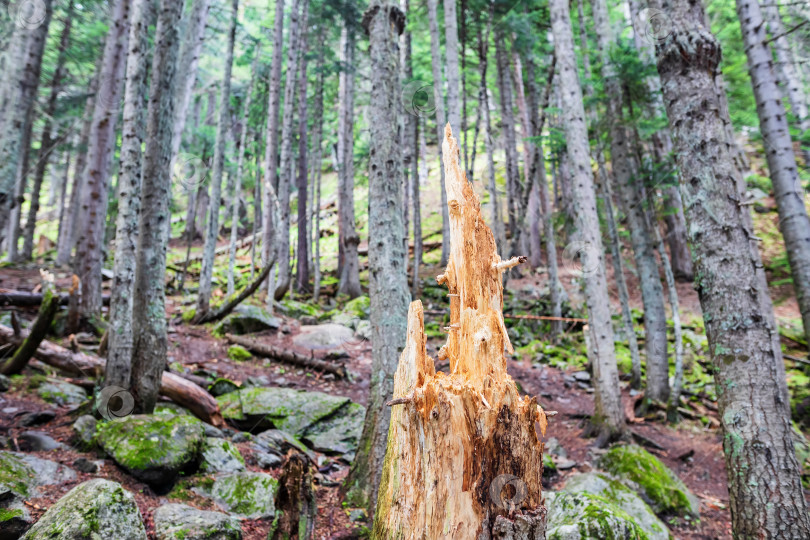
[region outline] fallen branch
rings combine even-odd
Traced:
[[[261,229],[255,233],[241,239],[236,244],[236,249],[240,249],[252,243],[254,239],[261,236]],[[230,243],[228,243],[215,249],[215,257],[228,253],[230,250]],[[203,252],[192,255],[188,258],[187,263],[202,260],[203,256]]]
[[[198,318],[195,317],[194,324],[201,324],[220,320],[229,314],[243,301],[252,295],[260,285],[264,282],[273,266],[272,262],[265,266],[257,278],[242,291],[239,295],[233,296],[231,300],[226,301],[224,304],[214,311],[209,311],[203,314]]]
[[[35,353],[50,327],[58,308],[58,296],[53,290],[53,276],[43,272],[44,291],[43,295],[44,299],[40,307],[38,316],[32,325],[29,333],[10,359],[0,365],[0,373],[7,375],[17,374],[23,369]]]
[[[9,290],[0,291],[0,306],[5,307],[11,306],[16,307],[31,307],[41,305],[43,300],[43,294],[23,291]],[[70,294],[62,294],[58,296],[58,305],[65,305],[69,304]],[[102,300],[104,305],[109,305],[110,298],[109,295],[103,295]]]
[[[159,393],[163,395],[192,412],[196,416],[207,423],[219,427],[224,427],[225,423],[215,399],[207,391],[193,383],[173,373],[163,372]],[[105,360],[79,352],[73,352],[44,339],[39,345],[33,356],[39,360],[62,371],[78,376],[89,377],[98,377],[104,372]],[[13,329],[0,324],[0,344],[12,342],[15,338]]]
[[[252,339],[240,336],[229,334],[225,334],[228,341],[242,346],[256,354],[286,363],[331,373],[340,378],[345,378],[347,374],[345,368],[313,357],[308,357],[302,354],[292,351],[281,349],[271,345],[260,343]]]

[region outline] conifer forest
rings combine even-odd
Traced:
[[[0,540],[608,540],[810,540],[810,2],[806,0],[0,0]]]

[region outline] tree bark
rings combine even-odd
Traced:
[[[276,0],[274,18],[273,43],[273,49],[270,78],[268,90],[267,120],[264,171],[264,206],[267,210],[263,216],[262,260],[265,266],[270,259],[276,260],[278,252],[278,247],[275,242],[277,231],[275,231],[271,208],[275,204],[273,200],[278,186],[278,141],[279,131],[278,127],[279,117],[283,43],[284,0]],[[267,304],[271,307],[274,300],[273,279],[269,278],[267,282]]]
[[[165,306],[165,289],[166,253],[169,233],[171,181],[172,135],[174,112],[174,91],[176,84],[176,68],[179,44],[178,25],[183,4],[182,0],[161,0],[157,21],[147,116],[146,145],[144,150],[142,204],[140,213],[133,311],[133,334],[134,340],[131,390],[137,412],[149,413],[153,411],[160,386],[161,376],[166,365],[167,337]]]
[[[153,6],[151,0],[133,0],[128,47],[120,164],[118,180],[118,208],[114,262],[114,275],[110,306],[110,319],[105,384],[129,388],[132,363],[133,335],[133,292],[135,277],[138,234],[138,218],[140,211],[142,146],[144,141],[147,77],[149,55],[148,50],[149,27],[154,17]]]
[[[298,196],[297,209],[297,216],[298,236],[296,259],[296,289],[300,294],[309,291],[309,255],[307,199],[308,186],[307,135],[307,125],[308,121],[307,110],[307,60],[306,56],[308,48],[306,30],[302,34],[302,44],[300,74],[298,89],[299,93],[298,102],[298,173],[296,179]]]
[[[359,279],[359,263],[357,250],[361,239],[356,231],[354,209],[354,182],[353,171],[354,164],[353,127],[354,119],[353,114],[355,74],[354,61],[356,47],[354,23],[347,21],[341,33],[342,68],[339,74],[338,147],[339,170],[338,177],[339,276],[338,292],[354,298],[363,294]]]
[[[696,286],[702,307],[718,393],[718,405],[724,434],[723,441],[729,488],[732,527],[735,537],[810,538],[810,523],[791,436],[789,402],[782,355],[762,263],[755,245],[748,206],[741,206],[743,181],[735,161],[734,149],[727,137],[727,118],[722,112],[727,106],[716,76],[721,55],[719,43],[706,26],[703,6],[683,0],[651,0],[651,7],[664,11],[672,31],[657,44],[658,69],[682,181],[681,188],[697,276]]]
[[[315,132],[313,144],[314,155],[313,166],[313,202],[311,206],[313,217],[312,229],[314,238],[313,259],[313,299],[316,303],[319,299],[321,274],[320,265],[320,220],[321,186],[323,146],[322,140],[323,136],[323,100],[325,75],[324,66],[324,42],[322,38],[317,68],[317,79],[314,102],[315,110],[313,116],[315,120]]]
[[[12,44],[7,57],[9,65],[5,111],[8,117],[3,124],[3,132],[0,136],[0,236],[5,235],[8,261],[14,261],[17,257],[17,241],[20,233],[19,224],[22,195],[28,168],[28,159],[35,104],[40,77],[43,56],[53,9],[53,0],[44,0],[39,4],[23,6],[19,9],[35,9],[29,16],[38,20],[17,20],[12,37]]]
[[[59,308],[59,294],[55,292],[52,275],[48,282],[48,276],[43,273],[43,300],[40,306],[38,316],[31,326],[28,334],[11,357],[0,365],[0,374],[13,375],[20,373],[34,355],[44,339]]]
[[[44,114],[45,119],[42,129],[42,134],[34,172],[34,181],[31,191],[30,205],[23,236],[23,247],[21,255],[22,260],[32,260],[36,221],[40,203],[40,193],[45,174],[47,170],[51,154],[59,140],[53,136],[53,119],[55,115],[59,92],[62,88],[62,80],[65,74],[64,66],[67,54],[72,26],[73,2],[69,0],[64,19],[55,69],[51,79],[51,91]]]
[[[453,129],[462,135],[461,124],[461,110],[459,88],[460,82],[458,30],[456,6],[456,0],[443,0],[444,14],[445,51],[446,59],[445,69],[447,78],[447,120]]]
[[[810,128],[810,114],[808,108],[807,96],[798,71],[792,48],[788,42],[779,9],[779,4],[768,0],[761,4],[763,13],[769,29],[771,46],[776,56],[776,68],[783,87],[783,92],[790,106],[790,110],[795,119],[795,124],[801,133],[806,133]],[[801,150],[806,168],[810,166],[810,149],[805,145]]]
[[[593,425],[598,434],[600,444],[620,434],[624,428],[624,418],[620,400],[618,376],[613,339],[608,292],[604,266],[604,252],[602,244],[589,156],[587,130],[581,90],[579,84],[568,4],[566,0],[551,0],[550,9],[562,106],[561,111],[573,176],[572,202],[574,206],[573,213],[578,239],[582,243],[577,250],[583,270],[584,285],[590,330],[593,337],[590,344],[593,361],[593,374],[595,391]]]
[[[370,71],[372,75],[369,109],[370,149],[369,178],[369,230],[374,232],[374,241],[369,244],[369,286],[372,353],[372,373],[366,417],[356,456],[344,485],[347,499],[373,513],[382,469],[391,410],[384,405],[392,396],[396,354],[404,343],[409,295],[406,271],[406,254],[403,243],[402,185],[403,181],[400,127],[400,76],[398,42],[405,23],[405,16],[396,4],[388,0],[374,0],[364,14],[363,25],[369,36]]]
[[[290,193],[294,178],[294,155],[293,151],[295,99],[295,94],[299,63],[306,39],[308,0],[293,0],[290,15],[290,39],[287,54],[286,75],[284,93],[284,107],[282,116],[280,170],[278,186],[278,196],[280,208],[279,219],[279,240],[277,257],[278,271],[278,280],[275,285],[274,296],[276,300],[281,300],[289,289],[291,280],[290,257]]]
[[[431,46],[431,64],[432,70],[435,113],[437,136],[438,141],[443,140],[444,126],[446,120],[443,91],[444,85],[442,75],[442,59],[440,47],[437,8],[439,0],[427,0],[429,27]],[[445,183],[445,173],[442,163],[441,146],[438,153],[440,174],[440,190],[442,214],[442,249],[440,265],[445,266],[448,261],[450,248],[449,244],[450,240],[449,217],[447,206]]]
[[[609,22],[605,0],[592,0],[593,23],[597,34],[597,52],[601,62],[601,77],[604,82],[607,95],[607,116],[610,129],[610,145],[612,169],[628,227],[641,289],[644,312],[644,322],[646,334],[645,346],[647,363],[645,399],[666,403],[669,396],[668,363],[666,321],[663,290],[658,266],[654,255],[652,238],[645,217],[643,186],[638,179],[639,173],[631,140],[628,136],[622,110],[622,93],[620,84],[611,65],[609,55]]]
[[[766,42],[766,31],[759,5],[756,0],[737,0],[737,12],[741,23],[742,33],[757,109],[769,171],[779,214],[779,225],[784,241],[789,261],[794,288],[802,318],[806,338],[810,341],[810,221],[804,203],[804,191],[801,185],[786,114],[773,69],[772,53]]]
[[[420,289],[419,276],[422,259],[421,214],[420,199],[419,162],[419,116],[415,114],[406,114],[403,139],[405,145],[410,147],[410,167],[405,174],[410,176],[410,181],[406,180],[406,195],[408,186],[411,190],[410,197],[405,197],[405,213],[406,217],[405,230],[405,241],[407,250],[408,237],[407,216],[409,211],[408,207],[408,199],[412,200],[413,215],[414,257],[411,277],[412,281],[411,291],[414,298],[418,296]],[[406,81],[412,81],[414,77],[413,73],[412,52],[412,32],[405,30],[403,34],[404,41],[403,66],[404,77]],[[403,12],[407,18],[410,12],[410,0],[402,0]]]
[[[309,540],[313,538],[316,514],[318,510],[313,479],[312,464],[307,456],[295,450],[291,450],[286,459],[278,483],[278,489],[275,496],[275,509],[280,515],[273,523],[267,536],[268,540]]]
[[[196,312],[196,318],[203,316],[209,310],[216,245],[219,231],[219,213],[222,195],[222,179],[224,166],[227,132],[230,121],[230,92],[236,28],[238,16],[238,0],[232,0],[230,25],[227,37],[227,45],[220,99],[215,142],[213,168],[211,179],[211,197],[208,210],[208,215],[204,249],[204,255],[202,261]]]
[[[536,421],[545,435],[546,416],[533,397],[521,397],[517,386],[507,372],[504,350],[512,351],[502,314],[502,272],[519,260],[500,261],[492,233],[482,218],[478,199],[457,163],[458,147],[448,124],[443,152],[451,219],[451,258],[446,270],[437,280],[446,284],[451,295],[449,336],[438,357],[450,359],[450,375],[435,372],[433,360],[427,356],[421,301],[412,302],[408,315],[407,342],[395,374],[393,410],[373,530],[373,538],[496,538],[514,540],[521,538],[544,538],[545,518],[542,493],[543,445],[537,438]],[[502,488],[511,483],[515,493],[510,497]]]
[[[116,0],[105,44],[89,137],[87,161],[83,174],[82,187],[79,199],[80,203],[78,225],[78,239],[74,262],[74,267],[81,280],[80,310],[84,318],[93,318],[101,315],[102,278],[101,273],[105,246],[104,238],[112,160],[116,141],[115,131],[121,104],[128,43],[130,8],[130,0]]]

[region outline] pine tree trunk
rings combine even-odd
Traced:
[[[438,18],[437,12],[438,8],[438,0],[427,0],[430,38],[431,42],[431,64],[432,70],[435,113],[437,136],[438,142],[443,139],[443,127],[446,121],[444,105],[442,69],[443,64],[440,49]],[[445,174],[442,164],[442,150],[440,146],[439,150],[440,190],[442,213],[442,248],[440,265],[446,265],[449,259],[450,245],[449,214],[447,208],[445,181]]]
[[[69,0],[63,24],[55,70],[51,79],[51,91],[44,114],[45,119],[42,129],[42,134],[34,172],[34,181],[31,191],[31,197],[29,209],[23,236],[23,247],[20,259],[25,260],[31,260],[32,256],[37,215],[39,208],[40,192],[49,163],[50,155],[58,142],[58,138],[53,137],[53,119],[55,115],[58,95],[62,87],[62,82],[65,72],[64,66],[72,27],[73,1]]]
[[[792,441],[789,405],[782,354],[763,268],[755,243],[748,206],[741,206],[743,185],[733,146],[728,142],[725,95],[719,89],[716,75],[721,54],[719,43],[706,26],[702,5],[682,0],[652,0],[651,6],[664,12],[672,31],[657,44],[658,69],[682,182],[681,189],[698,279],[696,284],[704,316],[718,394],[718,405],[724,434],[723,442],[728,480],[733,534],[739,538],[810,538],[810,522]]]
[[[168,244],[170,213],[172,141],[173,132],[175,76],[179,45],[178,25],[183,7],[183,0],[160,0],[155,36],[147,117],[146,142],[144,150],[142,202],[139,219],[139,236],[137,252],[133,312],[133,336],[134,340],[131,391],[133,395],[136,412],[151,413],[154,409],[162,375],[167,363],[167,329],[165,311],[165,292],[166,252]]]
[[[737,0],[737,12],[741,22],[742,32],[757,109],[766,157],[779,213],[779,224],[788,256],[794,288],[802,318],[806,337],[810,340],[810,219],[805,208],[804,197],[805,193],[801,185],[785,110],[772,65],[772,54],[766,40],[766,31],[759,5],[755,0]]]
[[[227,290],[228,296],[234,295],[235,290],[234,272],[236,252],[236,245],[238,238],[238,214],[244,164],[247,142],[248,125],[252,100],[253,88],[256,80],[261,49],[261,42],[259,42],[254,52],[250,82],[246,89],[242,117],[242,130],[238,147],[237,170],[234,185],[231,218],[231,228]],[[251,246],[255,246],[256,242],[255,235],[255,226],[256,220],[254,219],[253,241]]]
[[[63,224],[63,232],[60,236],[57,251],[56,264],[61,267],[70,263],[77,236],[79,208],[79,197],[82,190],[88,147],[95,101],[95,97],[89,97],[86,102],[82,118],[83,118],[82,130],[78,138],[77,154],[74,166],[70,199]],[[90,94],[95,95],[98,85],[98,78],[101,70],[97,70],[89,89]]]
[[[302,41],[301,62],[298,87],[299,94],[298,101],[298,173],[296,179],[298,196],[297,209],[297,217],[298,235],[296,261],[296,289],[300,294],[309,291],[309,262],[308,217],[307,210],[308,200],[307,129],[308,118],[307,113],[307,41],[306,32],[302,32]]]
[[[761,4],[762,10],[769,29],[771,47],[774,51],[776,58],[776,68],[783,87],[783,93],[787,99],[797,127],[801,133],[806,133],[810,128],[810,114],[808,108],[807,96],[798,71],[792,48],[788,42],[780,13],[778,3],[768,1]],[[810,167],[810,149],[805,145],[802,151],[805,167]]]
[[[7,260],[14,261],[17,257],[17,243],[20,233],[19,228],[20,212],[27,170],[35,103],[39,84],[43,56],[53,9],[53,0],[44,0],[40,3],[19,8],[37,10],[30,16],[43,18],[35,28],[23,21],[17,23],[11,38],[12,44],[7,57],[10,72],[3,75],[8,78],[6,111],[8,117],[3,124],[3,132],[0,136],[0,232],[0,238],[5,233]]]
[[[293,148],[294,130],[295,94],[299,62],[306,38],[308,0],[293,0],[290,15],[290,40],[287,53],[286,75],[284,93],[284,106],[282,118],[280,168],[278,187],[278,196],[280,208],[279,221],[279,241],[277,254],[278,278],[274,291],[275,300],[281,300],[289,289],[291,280],[290,237],[290,193],[294,178],[294,155]]]
[[[360,239],[356,231],[354,211],[354,186],[353,167],[354,153],[353,138],[354,75],[355,39],[354,30],[346,23],[341,34],[341,50],[343,67],[339,75],[338,148],[338,158],[339,162],[338,179],[339,262],[339,276],[338,292],[354,298],[362,294],[359,278],[359,263],[357,251]]]
[[[582,244],[576,249],[582,270],[590,330],[592,334],[591,348],[595,394],[592,423],[599,435],[598,443],[603,443],[619,434],[624,428],[624,417],[621,406],[608,293],[604,265],[604,252],[602,244],[589,156],[587,132],[581,89],[579,83],[568,4],[566,0],[551,0],[550,9],[559,78],[560,97],[562,102],[561,113],[567,141],[567,149],[573,170],[572,205],[578,240]]]
[[[69,182],[69,176],[72,153],[69,147],[64,153],[65,164],[64,162],[63,178],[58,197],[58,220],[57,243],[57,249],[64,241],[64,235],[68,232],[65,226],[66,212],[66,205],[67,193]]]
[[[500,92],[500,107],[506,167],[507,211],[508,230],[511,244],[509,253],[516,256],[519,249],[518,214],[518,200],[520,196],[520,174],[518,164],[519,160],[517,152],[515,134],[515,122],[513,110],[513,101],[512,84],[507,51],[502,27],[496,26],[494,37],[498,85]]]
[[[212,286],[213,269],[215,262],[215,256],[216,246],[219,234],[219,213],[222,195],[222,179],[224,166],[227,132],[230,121],[230,93],[236,29],[238,17],[238,0],[232,0],[230,25],[227,37],[227,46],[219,106],[214,152],[213,168],[211,178],[211,198],[209,203],[207,224],[199,284],[199,288],[195,318],[199,319],[208,313]]]
[[[439,359],[450,359],[450,375],[435,372],[433,360],[427,356],[421,301],[412,302],[408,315],[407,342],[395,374],[390,428],[374,524],[373,538],[495,538],[509,540],[544,538],[545,518],[542,493],[543,445],[538,439],[536,421],[545,436],[546,416],[533,397],[521,397],[516,384],[507,373],[504,351],[513,352],[502,315],[502,272],[520,260],[500,261],[492,233],[482,218],[478,198],[457,163],[458,147],[448,124],[444,148],[447,187],[451,219],[451,260],[438,282],[446,284],[451,296],[449,338],[439,353]],[[503,489],[507,483],[512,486],[513,494]]]
[[[460,81],[458,29],[456,6],[456,0],[443,0],[444,14],[445,53],[446,57],[445,71],[447,78],[447,120],[453,129],[461,135],[461,109],[459,89]]]
[[[528,137],[541,137],[545,120],[545,114],[540,114],[539,109],[540,105],[533,57],[529,52],[526,56],[526,70],[528,82],[528,94],[525,109],[526,113],[525,117],[526,127],[524,133],[524,152],[528,157],[524,158],[526,163],[525,175],[529,194],[528,207],[529,244],[528,255],[532,268],[538,268],[542,263],[541,240],[541,221],[538,173],[538,154],[542,152],[542,148],[538,142],[529,142]],[[556,66],[552,65],[547,85],[548,89]],[[543,109],[545,113],[545,102]]]
[[[374,232],[374,241],[369,244],[369,276],[370,318],[372,322],[372,377],[365,421],[356,456],[344,485],[347,500],[369,509],[370,516],[375,508],[380,477],[382,471],[391,412],[385,404],[392,397],[396,356],[404,342],[410,296],[405,265],[407,253],[402,241],[404,235],[401,190],[403,177],[400,141],[400,76],[398,42],[405,23],[405,16],[396,4],[389,1],[373,0],[363,18],[363,24],[369,36],[371,84],[369,110],[370,147],[369,154],[369,230]]]
[[[640,284],[644,309],[644,320],[646,336],[645,345],[647,363],[645,399],[665,403],[669,396],[668,365],[666,323],[666,315],[663,290],[650,232],[645,219],[644,199],[641,195],[642,189],[638,182],[639,172],[632,146],[632,140],[628,136],[622,109],[622,93],[619,81],[610,64],[609,52],[610,40],[608,36],[609,24],[605,0],[593,0],[592,7],[594,25],[597,35],[597,52],[602,63],[601,74],[608,98],[606,106],[611,140],[610,147],[612,169],[628,227]]]
[[[79,199],[78,240],[74,262],[75,270],[81,280],[80,310],[84,318],[100,317],[102,305],[102,279],[101,272],[105,246],[104,239],[112,161],[116,140],[116,126],[121,106],[129,29],[130,0],[116,0],[105,44],[99,77],[98,90],[94,105],[93,117],[89,138],[87,161],[83,174],[82,187]]]
[[[110,301],[110,320],[105,380],[105,384],[129,389],[132,362],[133,336],[133,292],[135,277],[141,190],[142,145],[144,140],[147,78],[149,54],[148,47],[149,27],[154,18],[153,5],[150,0],[133,0],[131,7],[131,18],[128,45],[120,165],[118,180],[118,211],[116,225],[113,284]]]
[[[206,26],[210,7],[210,0],[191,0],[192,6],[185,29],[186,37],[181,46],[178,63],[177,82],[177,88],[174,107],[174,117],[172,141],[172,163],[174,163],[181,145],[191,96],[197,77],[197,69],[204,39]]]
[[[407,218],[409,211],[408,204],[410,199],[413,209],[413,227],[414,249],[413,265],[411,276],[412,281],[411,288],[413,298],[417,297],[420,290],[420,268],[422,256],[422,244],[419,169],[419,116],[415,114],[406,114],[405,131],[403,135],[403,143],[405,147],[405,151],[410,153],[410,169],[405,173],[410,175],[410,179],[405,181],[407,194],[410,186],[410,197],[405,197],[405,214],[406,218],[405,227],[406,234],[405,239],[407,253],[409,240]],[[403,67],[405,81],[412,81],[414,77],[413,73],[412,50],[412,33],[406,30],[402,33],[404,38]],[[410,0],[402,0],[401,5],[406,18],[410,13]]]
[[[320,294],[320,281],[321,277],[320,264],[320,204],[323,146],[322,140],[323,136],[323,99],[325,75],[324,70],[324,37],[322,37],[317,67],[317,80],[314,101],[315,109],[313,115],[315,126],[313,145],[314,156],[313,163],[313,175],[312,179],[313,189],[313,201],[311,207],[313,218],[312,228],[314,238],[313,257],[313,301],[318,302]]]
[[[280,97],[282,66],[283,38],[284,0],[276,0],[275,5],[273,39],[273,49],[270,80],[268,90],[267,120],[264,169],[264,206],[267,211],[263,214],[262,245],[262,261],[264,266],[271,260],[277,260],[278,247],[275,242],[276,233],[272,217],[271,207],[274,203],[272,198],[275,194],[278,184],[278,149]],[[267,304],[272,307],[273,297],[273,281],[272,277],[267,280]]]

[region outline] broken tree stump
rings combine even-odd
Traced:
[[[268,534],[268,540],[309,540],[313,538],[315,519],[317,508],[311,463],[307,456],[292,449],[288,454],[279,479],[277,492],[275,498],[275,505],[277,516]]]
[[[427,355],[422,304],[417,300],[410,305],[406,345],[395,374],[393,407],[386,454],[374,522],[373,539],[408,538],[452,538],[522,540],[545,538],[545,512],[541,487],[543,445],[538,438],[537,429],[544,433],[548,420],[534,397],[521,397],[516,384],[507,373],[504,349],[512,350],[502,315],[502,272],[520,260],[502,261],[497,253],[494,237],[481,215],[479,200],[458,164],[458,147],[447,125],[443,153],[451,230],[451,253],[447,270],[436,279],[449,287],[451,316],[448,340],[439,353],[439,359],[449,359],[450,375],[435,371],[433,360]]]

